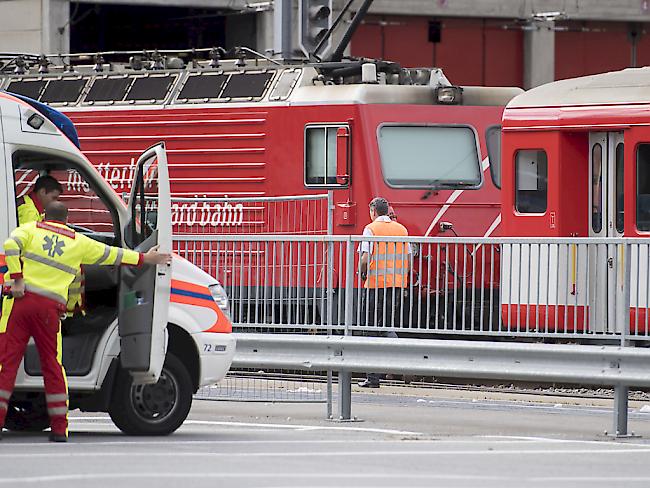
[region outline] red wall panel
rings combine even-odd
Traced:
[[[462,85],[482,85],[484,68],[483,35],[483,24],[482,20],[444,19],[442,26],[441,42],[435,45],[435,65],[441,67],[452,83]]]
[[[637,59],[636,66],[640,67],[643,66],[650,66],[650,32],[642,32],[637,41]]]
[[[403,17],[369,17],[359,29],[353,38],[351,48],[352,55],[378,58],[395,61],[407,67],[441,67],[453,83],[464,85],[521,86],[522,82],[523,56],[523,36],[521,30],[506,30],[503,23],[499,21],[484,21],[480,19],[441,19],[441,38],[439,43],[429,42],[429,24],[433,19],[425,17]]]
[[[631,45],[628,38],[626,25],[618,23],[611,23],[605,24],[593,23],[574,24],[568,25],[569,31],[557,31],[555,39],[555,76],[557,80],[622,69],[630,65],[631,55]]]
[[[362,23],[355,34],[351,46],[351,52],[353,56],[366,57],[376,59],[384,59],[383,46],[383,29],[378,20]]]
[[[428,67],[433,65],[433,44],[428,41],[428,19],[423,17],[395,17],[390,19],[384,27],[384,59],[389,60],[396,60],[406,67]]]
[[[493,23],[485,25],[485,75],[484,86],[523,86],[523,31],[516,29],[505,30],[501,24]]]

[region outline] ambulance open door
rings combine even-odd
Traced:
[[[171,269],[168,265],[146,266],[139,267],[122,267],[121,272],[121,283],[119,301],[119,331],[121,347],[121,366],[132,374],[138,383],[149,383],[157,381],[163,366],[165,355],[171,275]],[[160,252],[172,252],[171,202],[166,152],[164,144],[160,143],[146,150],[137,161],[135,175],[129,200],[130,219],[124,231],[126,244],[134,250],[145,252],[158,244]]]

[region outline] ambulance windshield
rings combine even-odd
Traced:
[[[478,187],[481,183],[481,171],[476,134],[470,126],[427,126],[405,125],[384,125],[379,128],[378,137],[382,168],[385,180],[389,186],[399,188],[467,188]]]

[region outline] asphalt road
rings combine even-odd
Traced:
[[[47,443],[46,434],[20,435],[7,432],[0,446],[0,486],[97,487],[313,487],[490,487],[644,487],[650,484],[650,417],[641,404],[632,405],[631,428],[644,437],[613,441],[601,433],[611,424],[611,411],[605,402],[576,402],[566,399],[524,399],[438,392],[409,396],[382,391],[355,397],[354,410],[363,422],[335,423],[323,419],[325,408],[323,404],[284,404],[195,401],[190,418],[176,434],[163,438],[140,438],[123,436],[104,415],[73,413],[71,421],[71,439],[67,445]]]

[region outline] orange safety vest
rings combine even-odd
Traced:
[[[406,288],[410,260],[408,243],[398,242],[373,242],[372,251],[369,261],[368,276],[364,288]],[[375,237],[386,236],[404,237],[408,236],[408,231],[402,224],[393,221],[389,222],[375,221],[367,226]]]

